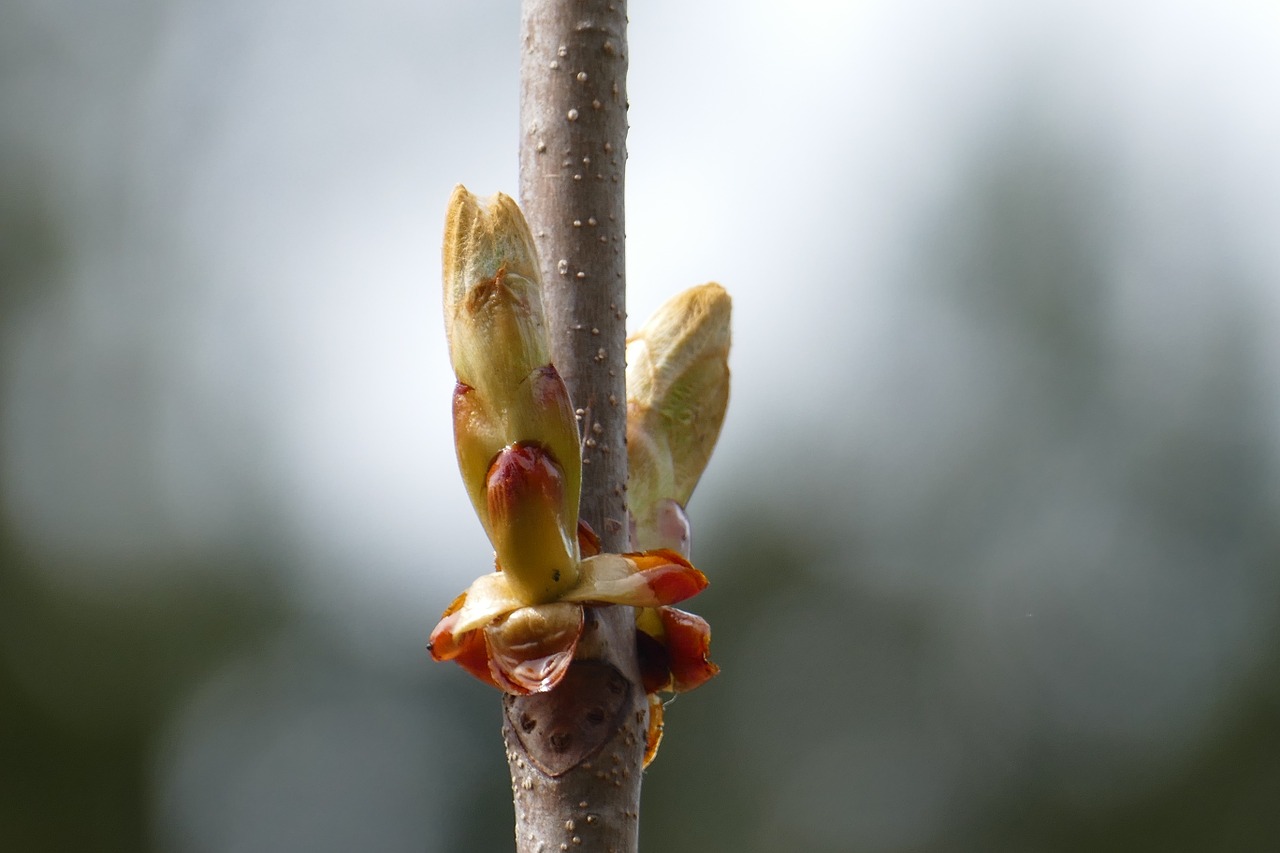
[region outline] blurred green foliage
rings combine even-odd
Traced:
[[[132,596],[102,598],[49,583],[36,568],[37,561],[7,534],[0,538],[0,756],[0,848],[27,851],[100,850],[149,850],[154,816],[153,764],[161,735],[180,698],[218,663],[258,643],[282,622],[279,598],[266,584],[227,584],[164,580],[173,566],[158,567],[149,586]],[[227,561],[243,561],[246,556],[232,553]]]

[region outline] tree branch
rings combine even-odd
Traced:
[[[583,435],[583,480],[581,515],[599,534],[604,551],[629,551],[626,448],[624,182],[627,122],[626,0],[522,0],[520,197],[539,250],[552,357],[574,401]],[[565,682],[549,693],[506,698],[503,730],[513,784],[517,850],[523,852],[564,850],[633,853],[637,850],[640,786],[648,711],[636,664],[634,613],[630,607],[588,608],[589,625]]]

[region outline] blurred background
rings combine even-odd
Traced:
[[[650,2],[630,4],[629,309],[633,327],[677,289],[718,279],[735,295],[732,403],[719,448],[692,504],[695,560],[713,584],[691,607],[711,620],[721,677],[667,708],[668,737],[646,781],[641,840],[649,851],[1258,851],[1280,849],[1280,187],[1280,13],[1271,1]],[[477,851],[510,849],[512,817],[495,694],[454,667],[431,664],[424,643],[442,608],[490,561],[454,465],[438,270],[444,202],[459,180],[480,193],[516,190],[518,11],[515,1],[365,3],[9,0],[0,10],[0,849],[7,851]]]

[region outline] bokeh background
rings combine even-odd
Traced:
[[[1268,0],[712,2],[632,2],[628,258],[633,325],[678,289],[715,278],[735,295],[734,393],[720,446],[692,504],[696,561],[713,580],[694,608],[712,621],[721,678],[668,708],[668,738],[646,781],[641,840],[650,851],[1259,851],[1280,849],[1280,81],[1280,11]],[[482,193],[516,189],[518,10],[514,0],[314,2],[7,0],[0,18],[0,850],[27,851],[481,851],[510,849],[511,814],[496,695],[423,649],[441,608],[487,565],[489,550],[454,469],[437,266],[444,204],[456,181]]]

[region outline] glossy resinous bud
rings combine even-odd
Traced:
[[[483,201],[459,185],[450,199],[446,220],[443,257],[444,314],[451,361],[458,380],[453,405],[456,449],[464,484],[505,571],[512,573],[513,586],[533,602],[549,600],[549,591],[574,582],[577,559],[576,531],[581,483],[581,458],[576,422],[565,384],[550,361],[545,329],[538,258],[529,228],[515,201],[501,193]],[[527,451],[531,447],[555,469],[556,488],[526,487],[521,477],[545,478],[542,473],[515,465]]]
[[[575,585],[578,579],[578,556],[576,536],[568,537],[560,519],[566,476],[557,461],[540,445],[516,444],[503,449],[491,465],[486,482],[487,507],[492,528],[491,536],[500,567],[506,575],[512,592],[523,601],[532,604],[554,601]]]

